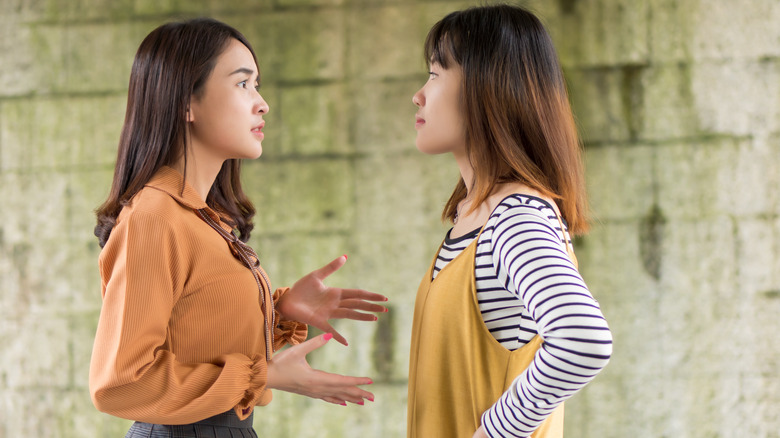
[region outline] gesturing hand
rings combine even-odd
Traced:
[[[364,399],[374,400],[373,394],[358,387],[358,385],[372,384],[371,379],[363,377],[351,377],[334,374],[312,369],[306,360],[307,354],[325,345],[332,335],[326,333],[295,346],[290,347],[279,352],[268,362],[267,383],[268,387],[319,399],[336,404],[344,405],[348,402],[364,405]]]
[[[333,335],[335,339],[343,345],[347,345],[347,340],[330,325],[329,319],[342,318],[365,321],[374,321],[378,318],[373,315],[360,312],[387,312],[386,307],[368,302],[370,301],[388,301],[385,296],[359,289],[343,289],[324,285],[323,280],[343,266],[347,259],[347,256],[341,256],[323,267],[308,274],[295,283],[287,293],[283,295],[277,305],[279,311],[285,318],[308,324]]]

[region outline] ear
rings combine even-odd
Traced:
[[[193,111],[189,108],[187,108],[186,113],[186,121],[190,123],[193,122],[194,122],[194,118]]]

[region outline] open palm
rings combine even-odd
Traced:
[[[308,274],[297,281],[285,295],[279,301],[277,308],[285,318],[308,324],[333,335],[335,339],[343,345],[347,345],[346,339],[328,323],[330,319],[350,319],[362,321],[375,321],[377,317],[366,312],[386,312],[387,308],[371,301],[388,301],[385,296],[360,289],[348,289],[326,286],[323,281],[330,275],[335,272],[345,264],[347,257],[341,256],[323,267]]]

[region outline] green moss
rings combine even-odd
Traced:
[[[653,278],[657,280],[661,279],[661,271],[663,251],[663,245],[665,226],[667,221],[658,205],[653,205],[647,216],[642,219],[639,224],[640,253],[642,260],[642,265],[647,273]]]
[[[394,353],[396,346],[396,336],[397,328],[395,322],[395,312],[393,306],[388,306],[389,311],[378,319],[373,341],[373,352],[372,356],[374,367],[377,371],[376,381],[391,381],[393,375],[393,371],[396,367]]]

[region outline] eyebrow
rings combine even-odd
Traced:
[[[233,76],[232,75],[241,73],[250,74],[250,75],[255,73],[255,71],[251,69],[245,67],[241,67],[230,73],[229,76]]]

